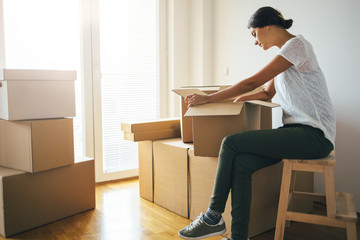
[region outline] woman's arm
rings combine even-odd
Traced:
[[[246,101],[253,100],[266,100],[264,101],[270,100],[273,98],[276,93],[275,87],[274,84],[274,79],[272,79],[269,83],[267,87],[262,91],[251,94],[238,97],[234,102]]]
[[[188,107],[192,106],[206,103],[211,102],[216,102],[230,98],[233,98],[253,90],[269,81],[279,74],[287,69],[293,65],[293,64],[278,54],[273,60],[258,72],[252,76],[230,87],[218,92],[205,96],[194,94],[186,97],[185,100],[188,104]]]

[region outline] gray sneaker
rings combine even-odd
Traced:
[[[225,223],[221,217],[221,219],[218,224],[214,225],[209,225],[203,221],[203,215],[204,214],[200,213],[200,217],[199,215],[191,224],[184,228],[179,231],[178,234],[181,238],[186,239],[194,239],[192,240],[202,239],[219,235],[225,233],[226,231]]]

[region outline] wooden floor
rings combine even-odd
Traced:
[[[138,179],[121,181],[97,184],[96,189],[96,209],[53,223],[19,234],[7,239],[46,240],[109,240],[161,240],[180,239],[177,234],[178,230],[189,224],[190,221],[139,197],[138,186]],[[339,240],[346,239],[346,235],[345,230],[341,229],[298,223],[292,223],[291,228],[285,230],[285,240]],[[252,240],[272,240],[274,236],[274,230],[269,231],[251,239]],[[218,240],[223,238],[219,236],[208,239],[210,240]],[[359,223],[357,226],[358,240],[360,233]],[[0,240],[6,239],[0,237]]]

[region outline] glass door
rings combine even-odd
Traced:
[[[93,27],[94,65],[94,110],[96,171],[97,181],[103,181],[134,176],[138,175],[138,152],[136,143],[123,140],[123,134],[121,130],[121,123],[144,120],[155,119],[160,116],[159,89],[159,57],[158,24],[158,5],[156,0],[96,0],[94,9],[98,9],[93,19],[98,21]]]

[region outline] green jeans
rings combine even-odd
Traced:
[[[284,158],[293,159],[297,158],[306,159],[314,159],[327,156],[333,149],[332,143],[326,138],[321,130],[309,126],[298,124],[291,124],[275,129],[249,131],[231,135],[224,138],[219,154],[219,159],[213,192],[210,202],[209,208],[216,211],[223,213],[230,190],[231,190],[232,216],[232,224],[231,228],[232,234],[232,238],[246,240],[248,237],[248,230],[250,211],[252,184],[252,174],[258,170],[276,164]]]

